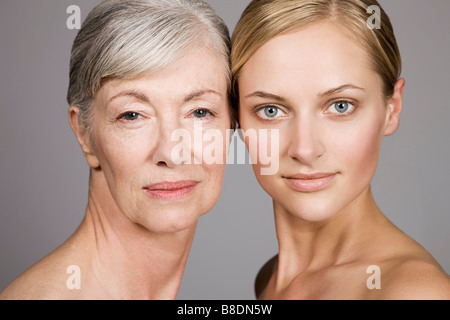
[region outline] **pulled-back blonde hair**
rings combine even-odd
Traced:
[[[374,71],[378,73],[384,83],[383,93],[386,101],[392,96],[395,85],[401,75],[401,58],[390,19],[376,0],[253,0],[243,13],[233,33],[231,58],[232,72],[232,88],[236,109],[238,101],[238,82],[240,71],[247,61],[254,55],[257,50],[274,37],[291,32],[296,31],[313,23],[323,21],[330,21],[350,34],[365,50],[372,63]],[[369,28],[368,23],[371,14],[367,12],[371,5],[379,6],[380,12],[380,28]]]

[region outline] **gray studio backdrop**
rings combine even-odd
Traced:
[[[99,1],[77,0],[1,0],[0,5],[0,250],[0,290],[25,269],[59,245],[75,230],[84,216],[88,187],[88,168],[68,123],[65,97],[67,88],[70,49],[77,31],[66,28],[68,5],[80,6],[83,19]],[[375,198],[382,209],[391,220],[430,251],[446,270],[450,272],[450,203],[449,199],[450,163],[450,100],[448,96],[450,83],[450,0],[382,0],[382,4],[392,19],[404,61],[403,75],[407,80],[404,108],[400,129],[394,136],[386,138],[383,146],[379,168],[373,183]],[[249,165],[228,165],[221,197],[213,210],[201,218],[178,297],[180,299],[254,299],[253,280],[260,266],[277,251],[271,201],[258,184]],[[209,0],[232,30],[249,0]]]

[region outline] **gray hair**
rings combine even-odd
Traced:
[[[70,65],[70,79],[67,97],[68,105],[80,107],[79,121],[82,126],[90,132],[92,116],[90,105],[96,94],[104,82],[110,79],[130,79],[149,74],[160,70],[178,58],[189,49],[195,47],[206,47],[219,56],[223,57],[224,67],[230,88],[231,81],[229,55],[230,51],[230,38],[228,28],[222,19],[217,15],[212,7],[203,0],[105,0],[94,8],[87,17],[73,43]]]

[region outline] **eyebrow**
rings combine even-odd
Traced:
[[[277,95],[261,91],[257,91],[245,96],[245,98],[256,97],[258,97],[266,99],[271,99],[279,101],[285,101],[285,99]]]
[[[112,103],[110,102],[120,97],[125,97],[127,96],[134,97],[144,102],[148,102],[150,101],[148,97],[145,95],[137,91],[123,91],[125,92],[120,92],[120,93],[114,96],[108,100],[107,104],[108,104]]]
[[[351,84],[347,84],[334,88],[330,89],[322,93],[317,94],[320,96],[327,96],[342,92],[343,91],[350,89],[355,89],[359,90],[366,91],[365,89]],[[270,99],[282,102],[286,101],[283,97],[270,93],[269,93],[262,91],[256,91],[248,95],[244,98],[257,97],[266,99]]]
[[[359,90],[366,91],[365,89],[351,84],[345,84],[338,87],[330,89],[322,93],[317,94],[320,96],[327,96],[342,92],[343,91],[350,89],[354,89]]]
[[[213,90],[209,89],[204,89],[202,90],[198,90],[191,93],[185,97],[184,102],[188,102],[194,99],[202,96],[206,94],[214,94],[222,98],[222,95],[219,93]]]
[[[150,102],[150,99],[144,94],[140,92],[136,91],[125,91],[119,93],[108,100],[108,104],[115,99],[119,98],[120,97],[125,97],[127,96],[134,97],[144,102]],[[213,90],[209,89],[204,89],[202,90],[198,90],[191,93],[187,95],[184,99],[185,103],[202,96],[206,94],[214,94],[222,98],[221,94]]]

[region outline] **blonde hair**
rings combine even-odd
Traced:
[[[376,0],[253,0],[247,7],[237,25],[232,37],[231,67],[232,71],[232,90],[235,101],[235,108],[237,108],[238,96],[238,80],[241,69],[257,50],[270,40],[279,35],[295,31],[315,22],[330,21],[341,27],[352,35],[355,40],[365,49],[372,63],[375,72],[379,74],[384,84],[383,93],[386,100],[392,96],[395,85],[401,75],[401,58],[390,19]],[[381,15],[380,28],[370,29],[367,23],[370,15],[367,11],[368,7],[374,5],[379,6]]]
[[[223,62],[223,71],[226,75],[230,87],[231,83],[230,64],[230,58],[231,42],[228,29],[225,23],[215,12],[211,6],[202,0],[106,0],[97,5],[89,14],[73,43],[70,65],[70,79],[67,97],[68,105],[80,107],[79,120],[83,127],[91,133],[92,112],[90,106],[92,101],[104,82],[110,79],[129,79],[153,73],[163,68],[186,52],[194,47],[206,47],[219,56]]]

